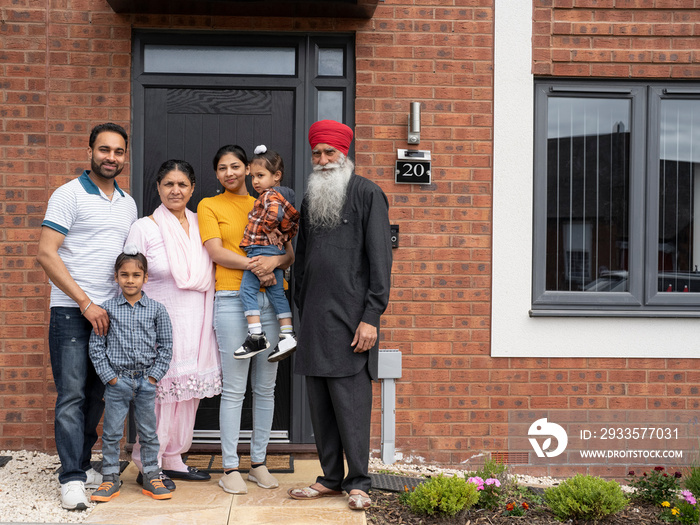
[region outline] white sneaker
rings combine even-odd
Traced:
[[[81,481],[76,480],[61,484],[61,490],[62,508],[69,510],[86,510],[88,507],[88,500],[85,492],[84,483]]]
[[[279,340],[278,344],[273,351],[268,357],[268,362],[278,362],[288,357],[296,351],[297,341],[294,333],[285,333],[279,333]]]
[[[97,489],[101,484],[103,480],[102,474],[98,472],[92,468],[86,471],[87,479],[83,486],[88,489]]]

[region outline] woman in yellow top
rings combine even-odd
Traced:
[[[264,293],[257,293],[263,330],[269,333],[270,348],[249,359],[242,360],[234,359],[234,352],[247,337],[247,324],[239,294],[240,283],[244,270],[252,270],[258,277],[264,287],[274,282],[273,272],[276,267],[287,268],[293,263],[293,251],[290,242],[285,247],[286,255],[249,258],[239,246],[255,199],[247,194],[245,179],[250,170],[246,152],[238,146],[228,145],[220,148],[213,160],[213,166],[219,181],[225,190],[222,194],[202,200],[197,208],[201,239],[216,267],[216,289],[214,309],[214,324],[221,360],[223,380],[220,413],[220,426],[224,474],[218,484],[228,493],[242,494],[247,492],[247,487],[238,470],[239,458],[237,454],[242,406],[250,367],[253,398],[253,429],[251,441],[251,468],[247,479],[264,488],[276,488],[278,481],[269,473],[264,464],[272,425],[277,364],[268,362],[267,357],[277,344],[278,323],[272,306]]]

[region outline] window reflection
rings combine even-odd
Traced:
[[[700,292],[700,230],[695,210],[700,204],[700,142],[700,100],[662,100],[659,132],[660,142],[659,189],[658,292]]]
[[[547,180],[546,291],[628,291],[629,175],[629,157],[631,100],[623,99],[550,97],[548,103]]]

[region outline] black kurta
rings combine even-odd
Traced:
[[[355,353],[350,345],[361,320],[379,329],[380,316],[385,310],[389,299],[392,258],[387,198],[379,186],[365,178],[353,174],[349,182],[340,225],[332,229],[312,229],[309,224],[306,198],[302,203],[300,225],[296,249],[295,272],[295,300],[300,312],[295,372],[302,375],[326,377],[345,377],[357,374],[370,359],[376,363],[378,343],[367,352]],[[376,371],[370,363],[370,373],[375,380]]]

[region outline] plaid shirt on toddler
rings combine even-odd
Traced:
[[[241,249],[251,245],[262,246],[272,245],[266,235],[277,228],[282,234],[282,242],[289,240],[298,232],[300,213],[284,197],[273,188],[269,188],[260,194],[248,216],[249,221],[244,232],[243,239],[240,244]]]

